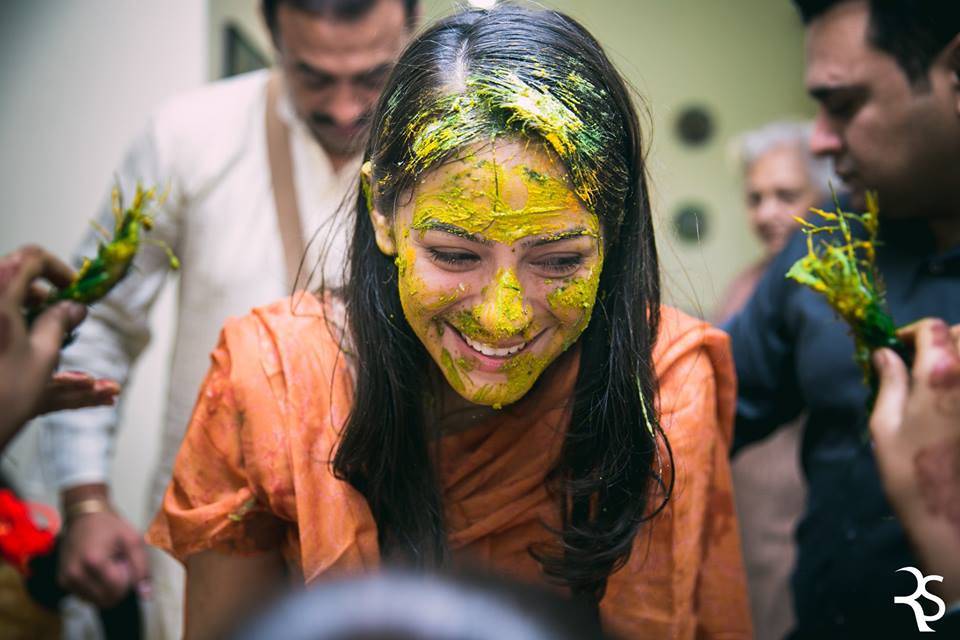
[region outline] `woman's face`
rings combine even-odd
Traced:
[[[805,217],[810,207],[818,205],[818,193],[810,179],[809,171],[802,151],[793,145],[787,144],[772,148],[757,159],[747,172],[745,178],[746,204],[751,225],[761,241],[768,256],[774,255],[781,250],[792,233],[799,225],[794,216]]]
[[[405,317],[453,389],[469,401],[498,408],[522,398],[545,369],[577,339],[588,324],[596,298],[603,257],[599,218],[587,210],[571,189],[564,167],[537,144],[501,140],[469,149],[459,158],[428,173],[390,221],[374,213],[379,242],[384,231],[392,234],[384,248],[395,251],[399,274],[399,293]]]

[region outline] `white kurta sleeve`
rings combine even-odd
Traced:
[[[162,249],[143,242],[132,269],[105,299],[91,307],[87,318],[79,328],[74,342],[63,351],[59,369],[86,371],[96,376],[115,380],[123,387],[127,382],[131,368],[149,341],[150,333],[148,319],[150,309],[167,279],[169,268],[168,258]],[[119,414],[117,406],[59,412],[42,418],[41,444],[46,475],[60,488],[95,482],[105,482],[108,478]],[[146,187],[156,186],[159,192],[169,189],[165,203],[156,211],[155,228],[143,237],[161,240],[177,251],[179,218],[183,197],[176,183],[176,178],[159,156],[155,126],[152,121],[133,141],[115,175],[115,180],[127,202],[132,197],[138,182]],[[81,243],[75,255],[77,267],[82,256],[94,256],[101,234],[92,228]],[[114,227],[109,188],[97,215],[97,221],[108,230]]]

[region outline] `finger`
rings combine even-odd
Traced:
[[[40,415],[56,411],[69,410],[92,407],[113,405],[117,394],[110,392],[100,392],[92,390],[76,390],[53,392],[46,394],[41,404],[37,407],[36,414]]]
[[[21,302],[25,299],[31,283],[39,277],[43,277],[58,286],[63,286],[69,283],[72,278],[73,270],[56,257],[37,246],[31,245],[20,249],[3,260],[2,267],[4,279],[9,278],[9,282],[6,288],[8,295]]]
[[[64,335],[82,321],[86,313],[86,308],[82,305],[72,302],[61,302],[43,312],[34,323],[31,329],[30,338],[32,346],[40,358],[47,362],[54,363],[62,345]],[[53,367],[52,363],[46,377],[49,377]]]
[[[950,332],[952,338],[954,343],[955,348],[960,352],[960,323],[951,327]]]
[[[112,380],[104,378],[96,378],[89,374],[75,371],[60,371],[54,373],[47,385],[47,392],[53,394],[76,392],[83,392],[91,394],[112,395],[117,395],[120,390],[119,384]]]
[[[960,355],[947,324],[940,319],[929,319],[921,322],[916,334],[917,353],[913,370],[914,379],[937,387],[948,378],[954,378],[960,375]]]
[[[51,288],[43,286],[38,281],[34,281],[29,284],[28,290],[23,301],[23,306],[30,308],[39,306],[47,300]]]
[[[90,375],[85,373],[72,371],[60,371],[54,373],[47,386],[49,390],[57,392],[71,390],[94,389],[97,383],[97,379]]]
[[[132,572],[130,576],[131,583],[139,586],[150,578],[149,566],[143,540],[138,537],[127,540],[126,549],[126,554],[129,561]]]
[[[873,355],[873,363],[879,377],[879,390],[869,423],[870,429],[874,439],[882,445],[895,435],[901,424],[909,390],[909,374],[903,361],[891,349],[879,349]]]
[[[112,606],[118,602],[132,586],[130,578],[130,568],[125,560],[114,558],[100,558],[95,561],[85,562],[84,567],[84,583],[90,591],[96,594],[96,603],[104,608]]]
[[[96,379],[94,385],[94,391],[106,395],[115,396],[119,394],[121,389],[120,385],[116,381],[108,379]]]
[[[130,563],[126,558],[112,558],[103,568],[103,577],[107,586],[106,591],[107,600],[105,606],[110,607],[115,605],[126,596],[127,593],[137,585],[132,578],[132,571]]]
[[[96,567],[99,562],[94,556],[88,558],[71,562],[62,569],[58,581],[64,589],[77,596],[98,605],[102,605],[107,599],[107,592],[100,576],[100,572]]]
[[[914,340],[919,325],[922,320],[918,320],[902,327],[898,328],[895,333],[900,340],[906,343],[912,344]]]
[[[68,286],[72,282],[75,275],[75,270],[70,266],[57,257],[49,253],[45,252],[44,266],[42,276],[52,284],[60,288]]]
[[[76,323],[77,319],[82,317],[85,310],[82,306],[75,303],[58,303],[40,315],[30,331],[29,339],[30,345],[29,359],[22,374],[28,379],[30,389],[34,391],[33,415],[42,410],[41,404],[46,400],[47,385],[57,364],[65,330]]]

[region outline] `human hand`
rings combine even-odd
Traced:
[[[149,596],[149,574],[143,537],[138,531],[110,508],[104,489],[96,498],[83,497],[72,500],[65,499],[66,524],[60,553],[58,581],[64,589],[102,608],[114,607],[133,587],[144,597]],[[96,504],[98,500],[102,506],[99,510],[70,517],[71,507],[81,503]]]
[[[0,259],[0,389],[0,405],[5,409],[0,416],[0,449],[4,446],[27,420],[46,411],[112,403],[118,389],[115,384],[85,376],[81,379],[75,374],[50,378],[57,361],[64,334],[78,325],[85,316],[85,307],[74,303],[58,303],[38,316],[29,329],[23,317],[23,308],[41,303],[46,298],[46,291],[39,281],[45,280],[57,286],[65,286],[72,279],[72,270],[62,262],[39,247],[26,246]]]
[[[89,374],[77,371],[64,371],[54,373],[48,382],[35,407],[34,415],[41,415],[50,412],[111,404],[120,391],[120,386],[114,381],[107,379],[95,378]]]
[[[890,350],[883,349],[874,354],[874,362],[880,378],[879,394],[870,421],[877,463],[888,496],[926,567],[944,576],[943,590],[953,598],[960,596],[960,325],[950,328],[940,320],[927,319],[913,324],[897,334],[903,341],[916,347],[916,355],[912,371],[908,372],[904,362]]]

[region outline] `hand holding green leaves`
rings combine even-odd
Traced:
[[[0,450],[13,437],[27,420],[46,412],[110,404],[120,388],[114,382],[78,372],[61,372],[54,374],[64,334],[78,325],[85,315],[85,307],[73,302],[61,302],[38,314],[32,326],[28,327],[24,320],[23,309],[46,296],[44,281],[54,286],[66,286],[73,277],[72,269],[53,256],[37,246],[27,246],[0,258],[0,408]]]

